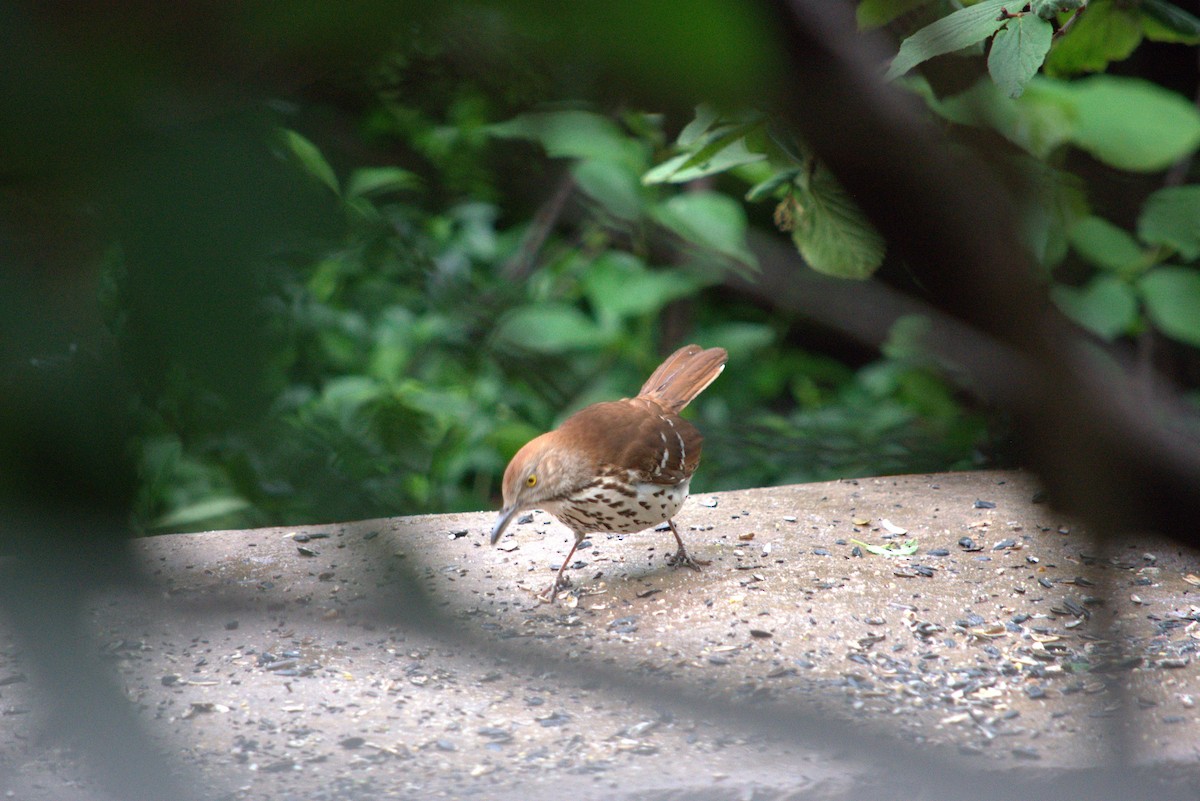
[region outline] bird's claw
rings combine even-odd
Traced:
[[[696,559],[690,555],[681,547],[668,560],[668,564],[673,567],[688,567],[699,572],[702,572],[702,566],[706,566],[711,564],[711,560],[700,560]]]
[[[536,599],[541,603],[553,603],[558,595],[559,591],[569,588],[572,584],[570,578],[564,575],[556,579],[554,583],[544,591],[535,593]]]

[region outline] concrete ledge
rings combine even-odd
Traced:
[[[674,544],[669,532],[594,536],[569,572],[575,585],[552,606],[535,602],[567,550],[568,531],[541,513],[514,528],[495,550],[484,544],[494,513],[425,516],[329,525],[155,537],[136,544],[157,591],[112,593],[98,599],[92,615],[96,639],[155,740],[204,788],[204,798],[575,798],[769,798],[938,797],[938,781],[979,781],[976,798],[1009,797],[1015,780],[1077,782],[1103,773],[1121,752],[1133,763],[1128,776],[1172,777],[1161,797],[1200,778],[1200,578],[1200,555],[1150,537],[1104,547],[1036,498],[1036,486],[1023,474],[984,472],[866,479],[693,496],[676,520],[693,556],[713,562],[702,573],[665,566]],[[43,741],[40,686],[6,637],[0,664],[0,683],[0,793],[30,801],[102,798],[71,751]],[[874,553],[911,541],[917,550],[906,556]]]

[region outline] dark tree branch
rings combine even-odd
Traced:
[[[776,4],[791,68],[787,94],[779,99],[779,111],[831,169],[927,290],[932,305],[970,325],[1016,352],[1028,367],[1029,391],[1010,399],[1033,464],[1058,504],[1084,518],[1099,533],[1152,528],[1194,545],[1200,543],[1189,522],[1200,513],[1200,449],[1194,439],[1182,434],[1184,423],[1164,407],[1150,407],[1129,377],[1108,368],[1054,309],[1035,278],[1034,264],[1012,233],[1019,229],[1015,203],[997,176],[977,160],[959,155],[903,94],[880,81],[885,52],[855,30],[849,6],[817,0],[781,0]],[[964,366],[980,375],[993,366],[968,361]]]

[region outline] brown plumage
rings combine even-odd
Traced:
[[[699,569],[700,563],[689,556],[672,520],[688,494],[690,480],[699,463],[703,439],[698,430],[678,414],[722,372],[727,356],[725,349],[688,345],[669,356],[652,374],[635,398],[593,404],[571,416],[558,428],[527,443],[511,460],[503,479],[504,505],[490,538],[494,545],[519,512],[539,507],[555,516],[574,532],[575,541],[545,598],[552,601],[563,581],[563,572],[585,534],[600,532],[636,532],[667,521],[679,546],[671,562]]]

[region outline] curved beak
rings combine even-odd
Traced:
[[[520,507],[514,505],[502,509],[493,529],[490,538],[490,544],[495,545],[510,523],[515,517],[520,509]]]

